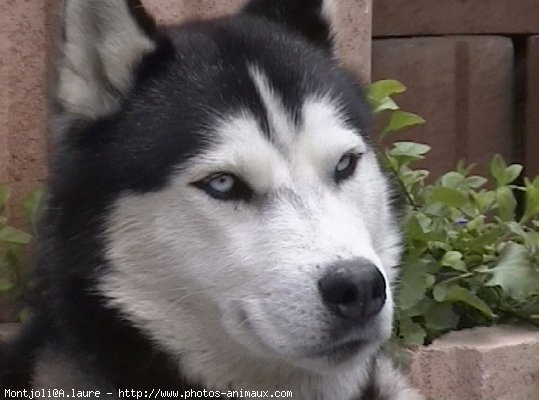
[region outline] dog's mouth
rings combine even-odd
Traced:
[[[308,358],[327,358],[333,361],[343,361],[347,359],[351,358],[357,355],[362,348],[368,344],[366,340],[355,339],[340,344],[321,347],[311,350],[309,350],[306,354]]]
[[[366,354],[378,346],[380,337],[377,323],[373,323],[366,327],[352,329],[341,326],[320,330],[319,335],[313,334],[311,340],[305,340],[305,337],[299,338],[296,332],[274,325],[266,320],[261,321],[251,318],[251,314],[248,308],[236,305],[233,312],[228,312],[225,327],[233,339],[257,354],[266,356],[282,358],[305,365],[321,362],[325,364],[335,365],[344,364]],[[262,313],[257,308],[257,317]]]

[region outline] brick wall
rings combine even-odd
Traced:
[[[525,163],[527,176],[539,175],[539,35],[539,5],[536,0],[468,0],[450,1],[428,0],[376,0],[374,5],[373,79],[393,78],[400,80],[409,87],[409,92],[402,96],[400,103],[405,108],[424,116],[428,124],[410,130],[401,137],[427,143],[434,147],[426,164],[437,174],[449,170],[460,158],[472,163],[483,164],[493,153],[500,153],[511,161]]]
[[[38,0],[26,1],[0,0],[0,82],[2,86],[0,93],[0,182],[10,183],[15,191],[10,211],[13,215],[18,215],[14,205],[26,192],[43,182],[46,176],[46,131],[47,109],[45,100],[47,73],[54,47],[55,28],[60,0]],[[337,0],[336,24],[340,59],[360,80],[368,81],[370,72],[371,22],[371,0]],[[216,16],[230,13],[239,8],[246,0],[143,0],[146,6],[160,22],[175,23],[187,19]]]

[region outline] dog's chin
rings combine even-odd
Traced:
[[[362,360],[366,362],[378,351],[384,341],[389,337],[391,328],[381,330],[378,323],[376,328],[364,329],[359,328],[355,334],[338,341],[327,340],[321,343],[303,343],[299,345],[287,342],[282,336],[277,339],[271,333],[272,329],[267,327],[259,327],[251,322],[245,312],[237,311],[236,318],[228,319],[222,323],[233,340],[249,350],[253,355],[266,359],[273,359],[280,362],[284,361],[299,368],[306,369],[322,374],[330,373],[336,369],[347,368],[352,364],[356,364]]]

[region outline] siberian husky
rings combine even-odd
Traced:
[[[177,398],[286,397],[307,400],[414,400],[422,398],[379,352],[392,330],[392,289],[400,252],[398,223],[393,211],[391,191],[368,138],[369,116],[356,82],[335,62],[332,19],[334,0],[251,0],[236,16],[169,27],[157,27],[138,0],[66,0],[64,7],[52,102],[54,111],[49,193],[40,235],[37,264],[38,299],[33,319],[2,353],[0,379],[4,397],[34,389],[34,396],[78,390],[105,398],[172,398],[175,389]]]

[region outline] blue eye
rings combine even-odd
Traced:
[[[236,178],[231,175],[223,174],[207,181],[208,187],[215,192],[225,194],[231,191],[234,187],[236,183]]]
[[[238,201],[240,200],[249,201],[253,195],[252,189],[244,182],[233,174],[227,173],[222,173],[213,175],[203,180],[191,184],[204,191],[211,197],[215,199],[225,201],[234,200]]]
[[[352,157],[351,155],[347,155],[347,156],[342,157],[338,164],[336,168],[336,172],[341,172],[345,171],[349,168],[352,163]]]
[[[335,168],[334,177],[337,184],[351,177],[355,172],[361,154],[352,153],[348,153],[343,155]]]

